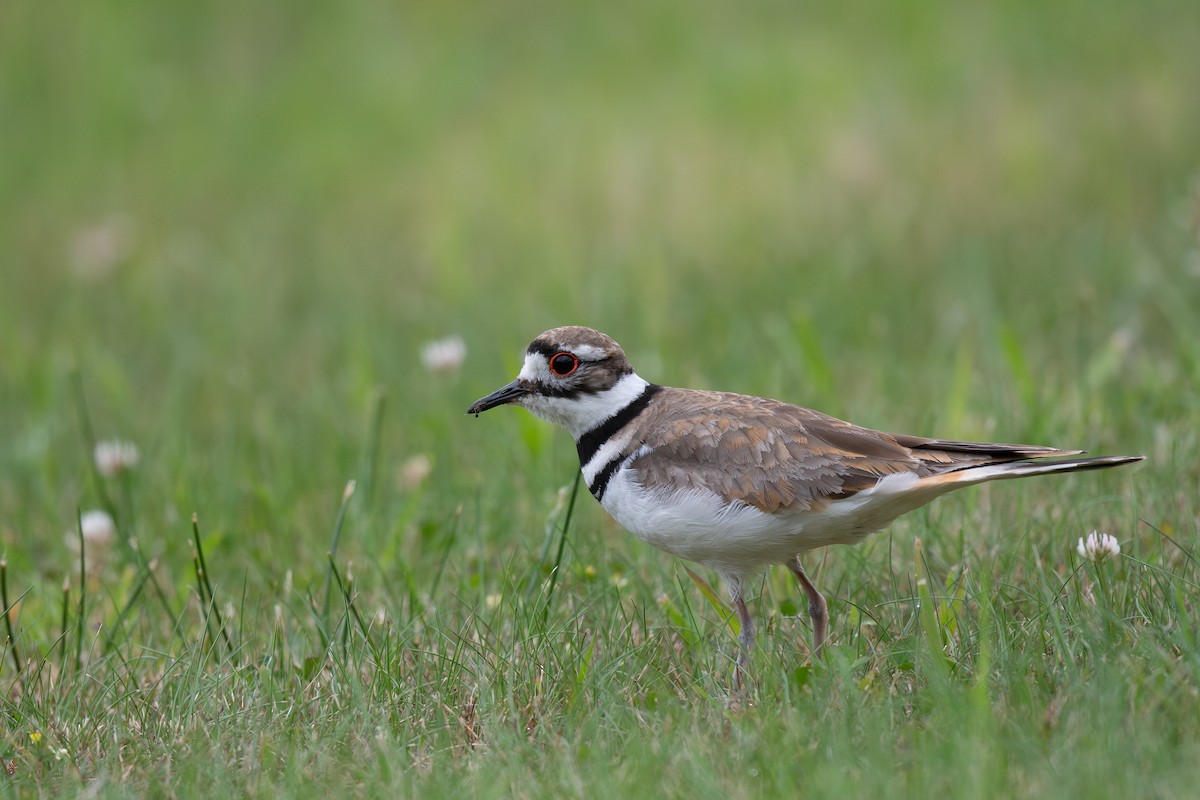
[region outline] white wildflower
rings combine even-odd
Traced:
[[[116,530],[113,518],[106,512],[102,510],[92,510],[81,514],[80,525],[86,547],[100,547],[105,548],[111,545],[115,537]]]
[[[441,339],[427,342],[421,348],[421,359],[425,367],[432,372],[445,374],[457,371],[465,359],[466,349],[463,339],[457,335]]]
[[[1117,556],[1120,552],[1120,546],[1116,537],[1109,534],[1093,531],[1085,538],[1079,538],[1077,550],[1081,556],[1091,561],[1100,561],[1109,556]]]
[[[69,258],[74,274],[85,279],[99,279],[109,276],[118,265],[132,254],[134,247],[134,225],[128,217],[117,214],[75,231],[70,244]]]
[[[77,557],[79,552],[79,534],[81,530],[84,542],[85,569],[90,574],[97,574],[107,562],[111,546],[115,540],[116,532],[115,522],[109,514],[102,510],[92,510],[83,513],[78,521],[79,529],[68,530],[64,535],[64,540],[67,546]]]
[[[432,462],[426,454],[421,453],[410,457],[400,465],[398,476],[400,484],[406,489],[412,490],[418,488],[428,477],[432,470]]]
[[[105,476],[110,477],[137,465],[140,459],[140,452],[137,446],[130,442],[115,440],[97,442],[95,447],[94,458],[97,469]]]

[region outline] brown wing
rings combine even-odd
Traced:
[[[768,512],[818,508],[872,486],[887,475],[908,472],[924,476],[975,465],[1074,453],[1047,447],[960,442],[890,434],[863,428],[812,410],[772,400],[734,394],[666,388],[645,413],[644,427],[655,431],[656,441],[652,450],[631,463],[646,486],[675,485],[710,488],[729,501],[740,500]]]

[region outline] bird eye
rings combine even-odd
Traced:
[[[579,366],[579,360],[575,355],[565,352],[559,352],[550,358],[549,363],[550,372],[559,377],[565,377],[571,375]]]

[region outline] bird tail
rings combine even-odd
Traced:
[[[926,488],[938,487],[943,489],[958,488],[994,480],[1012,479],[1054,473],[1106,469],[1144,460],[1144,455],[1130,456],[1110,456],[1037,461],[1016,461],[961,467],[920,479],[917,484]]]

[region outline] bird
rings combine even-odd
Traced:
[[[575,441],[583,478],[591,494],[617,523],[651,546],[717,572],[726,585],[740,624],[734,685],[741,686],[741,670],[755,643],[755,626],[744,597],[748,579],[773,565],[787,565],[805,594],[812,631],[811,658],[819,658],[828,635],[828,603],[804,570],[801,555],[833,544],[855,544],[905,514],[953,490],[990,481],[1115,467],[1143,460],[1144,456],[1077,457],[1086,451],[1045,446],[961,441],[889,433],[858,426],[823,413],[777,400],[742,394],[661,386],[640,377],[615,339],[589,327],[563,326],[541,332],[527,347],[521,371],[513,381],[473,403],[466,413],[476,415],[502,405],[515,405],[565,429]]]

